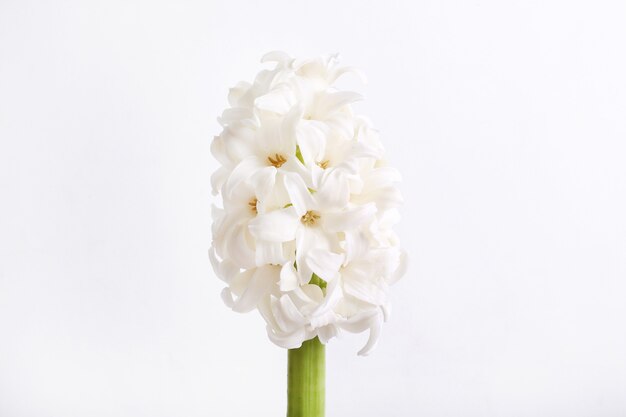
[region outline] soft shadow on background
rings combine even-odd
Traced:
[[[284,415],[286,352],[268,342],[260,317],[231,313],[219,300],[221,285],[210,269],[206,254],[210,239],[210,173],[217,167],[209,152],[210,139],[220,131],[215,119],[226,104],[227,88],[256,74],[262,54],[278,48],[300,57],[341,51],[345,63],[360,67],[369,75],[366,87],[346,78],[344,86],[361,88],[368,99],[355,108],[370,117],[382,133],[391,160],[404,174],[405,215],[399,233],[412,259],[408,275],[395,287],[393,315],[374,354],[364,359],[355,355],[364,338],[351,336],[331,343],[328,349],[328,417],[493,416],[614,416],[626,414],[626,215],[626,24],[626,3],[619,1],[415,1],[393,2],[351,1],[69,1],[57,2],[1,0],[0,17],[0,415],[14,417],[47,416],[183,417]]]

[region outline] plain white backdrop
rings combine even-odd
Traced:
[[[213,275],[206,255],[210,240],[210,173],[217,167],[208,150],[230,86],[257,73],[263,53],[279,48],[300,57],[341,51],[344,63],[360,67],[367,73],[366,100],[355,107],[378,125],[392,161],[404,174],[405,215],[399,233],[412,260],[408,275],[394,289],[394,311],[376,351],[366,359],[355,355],[364,337],[346,337],[328,345],[327,417],[550,416],[626,416],[626,3],[622,1],[327,1],[58,1],[0,0],[0,417],[120,417],[279,416],[285,413],[286,352],[268,342],[260,317],[230,312],[220,301],[221,282]]]

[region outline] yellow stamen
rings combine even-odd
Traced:
[[[327,168],[329,164],[329,160],[325,160],[323,161],[317,162],[317,165],[323,169],[327,169]]]
[[[249,204],[251,210],[254,214],[258,214],[257,206],[258,202],[258,200],[257,198],[253,198],[248,202],[248,206]]]
[[[268,156],[268,160],[271,165],[277,168],[279,168],[285,163],[287,159],[282,155],[276,153],[272,159],[272,156]]]
[[[304,225],[309,226],[313,226],[316,222],[320,217],[320,215],[313,211],[308,211],[301,217],[301,221]]]

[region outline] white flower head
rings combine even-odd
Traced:
[[[222,294],[223,301],[236,312],[247,312],[258,309],[267,324],[268,337],[283,348],[298,348],[303,341],[317,337],[324,343],[345,331],[355,333],[369,331],[368,343],[358,354],[368,354],[375,346],[383,323],[389,316],[388,287],[401,277],[406,267],[406,257],[392,228],[399,218],[397,209],[403,200],[396,186],[400,174],[384,162],[384,151],[376,131],[365,118],[354,114],[351,104],[363,98],[358,93],[338,90],[333,83],[347,72],[362,76],[355,68],[340,66],[336,55],[300,60],[281,52],[270,52],[261,61],[274,63],[273,68],[261,71],[252,83],[241,82],[231,89],[228,98],[230,105],[218,119],[224,130],[213,140],[211,151],[222,166],[212,175],[213,192],[222,196],[223,208],[214,207],[213,240],[210,257],[215,272],[227,285]]]

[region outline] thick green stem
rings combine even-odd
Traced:
[[[296,349],[290,349],[288,352],[288,398],[287,417],[324,417],[325,411],[325,347],[317,337],[303,343],[301,347]]]

